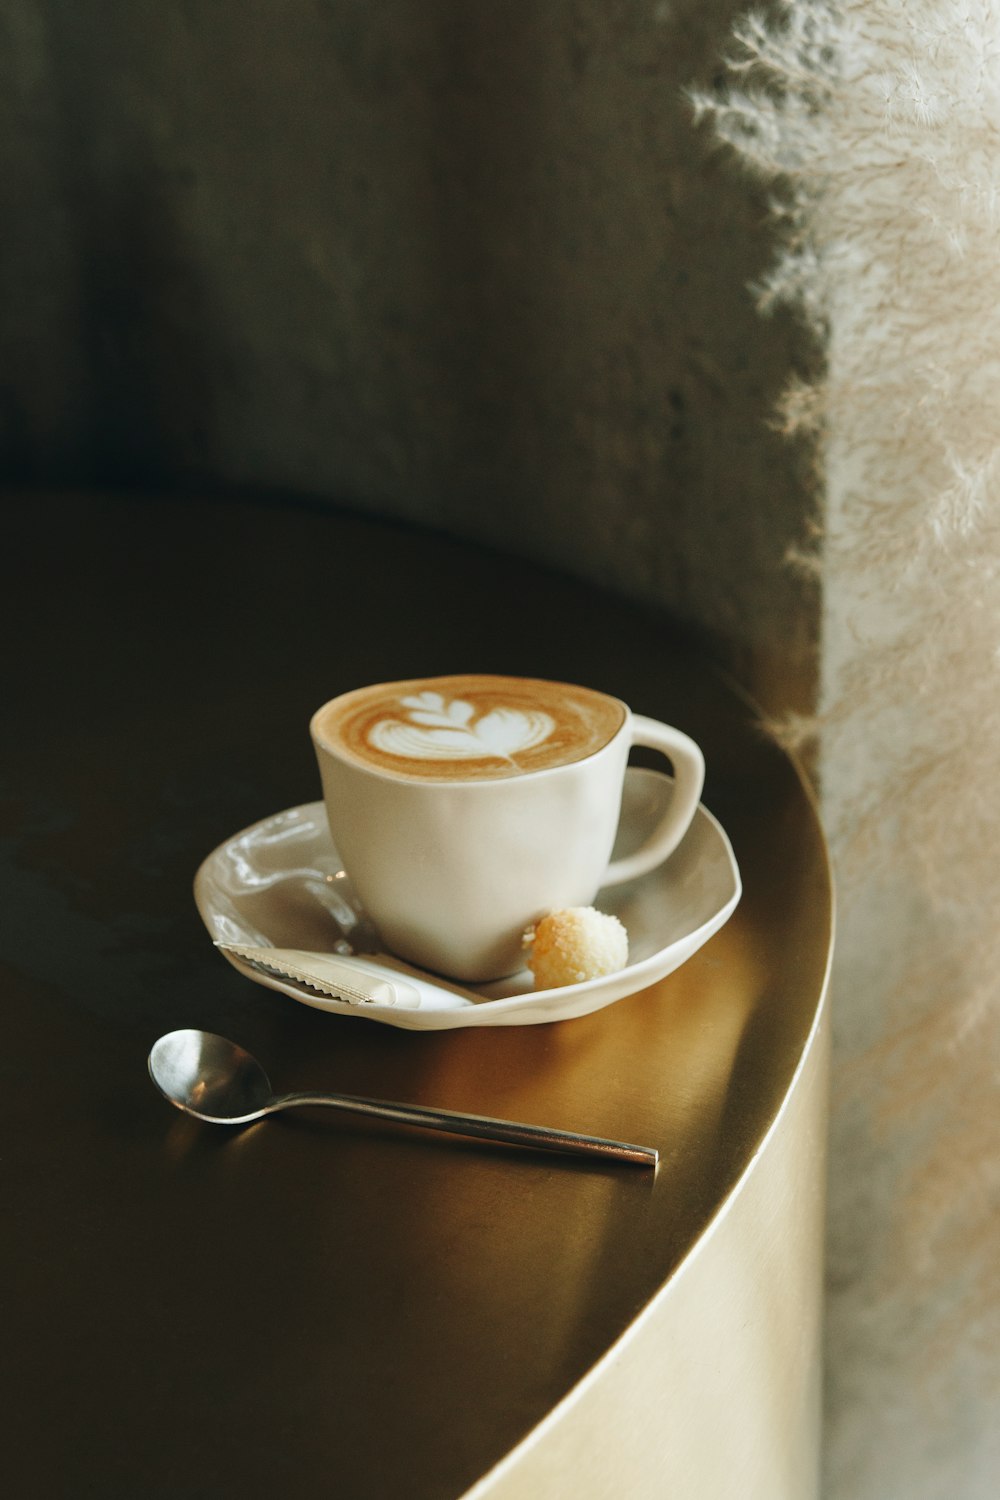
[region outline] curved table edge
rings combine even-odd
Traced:
[[[460,1500],[517,1500],[544,1495],[547,1500],[652,1500],[671,1493],[689,1500],[814,1500],[818,1493],[821,1407],[823,1290],[830,1040],[829,994],[835,931],[835,899],[828,849],[818,828],[829,882],[830,920],[825,968],[812,1024],[781,1104],[740,1178],[686,1257],[610,1349],[522,1441],[465,1492]],[[801,770],[795,766],[818,823],[815,799]]]

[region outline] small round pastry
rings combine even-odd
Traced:
[[[575,907],[551,912],[525,933],[524,944],[529,953],[526,964],[533,974],[536,989],[556,988],[593,979],[622,970],[628,962],[628,939],[626,930],[618,918],[589,907]]]

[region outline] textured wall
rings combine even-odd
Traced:
[[[158,0],[0,0],[0,174],[4,235],[0,247],[0,462],[11,480],[169,485],[205,477],[368,506],[535,555],[676,611],[717,636],[742,677],[769,703],[808,697],[814,604],[781,566],[786,544],[799,536],[802,481],[786,448],[765,428],[774,396],[797,357],[789,324],[758,320],[745,285],[770,258],[760,205],[706,150],[680,94],[684,84],[710,81],[736,5],[727,0]]]
[[[774,25],[748,19],[733,96],[718,114],[720,133],[785,193],[784,248],[772,282],[776,292],[830,329],[825,377],[799,396],[801,410],[822,415],[826,434],[823,667],[816,732],[823,803],[839,877],[830,1199],[826,1494],[833,1500],[993,1500],[1000,1492],[1000,1118],[996,1104],[1000,1047],[1000,877],[991,835],[996,816],[1000,638],[1000,298],[1000,7],[987,0],[796,0]]]

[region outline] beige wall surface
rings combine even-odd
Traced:
[[[806,352],[788,322],[759,320],[746,286],[771,260],[763,205],[708,148],[682,96],[685,85],[712,83],[736,5],[730,0],[212,0],[0,0],[0,475],[19,481],[171,486],[210,479],[389,513],[537,557],[678,614],[714,639],[743,680],[772,707],[809,699],[815,603],[782,564],[802,528],[804,480],[784,442],[766,428],[776,393]]]

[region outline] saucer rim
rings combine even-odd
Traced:
[[[437,1029],[462,1027],[461,1016],[509,1016],[558,1003],[562,1009],[612,988],[620,991],[605,1002],[608,1006],[666,977],[675,969],[659,970],[664,954],[681,942],[692,949],[674,968],[682,967],[729,919],[742,897],[742,879],[731,841],[718,818],[700,801],[695,813],[707,821],[722,846],[733,884],[727,900],[704,922],[635,963],[613,973],[559,987],[526,991],[514,995],[474,1000],[468,1007],[423,1013],[413,1009],[413,1016],[423,1015],[424,1019],[404,1029]],[[224,849],[272,823],[288,819],[325,827],[325,807],[319,799],[269,813],[222,839],[199,863],[193,881],[194,902],[210,938],[215,940],[208,916],[216,910],[204,897],[208,867]],[[312,1007],[334,1014],[346,1014],[401,1025],[403,1018],[399,1008],[375,1003],[360,1009],[356,1005],[317,996],[317,1003],[245,967],[225,953],[226,960],[241,974],[262,987],[273,989]],[[653,768],[629,766],[626,771],[627,779],[669,781],[673,778]],[[661,866],[638,879],[656,877]],[[618,887],[601,887],[594,902],[598,901],[603,890]],[[469,985],[469,993],[475,995],[477,986]],[[330,836],[330,846],[335,854],[337,849]]]

